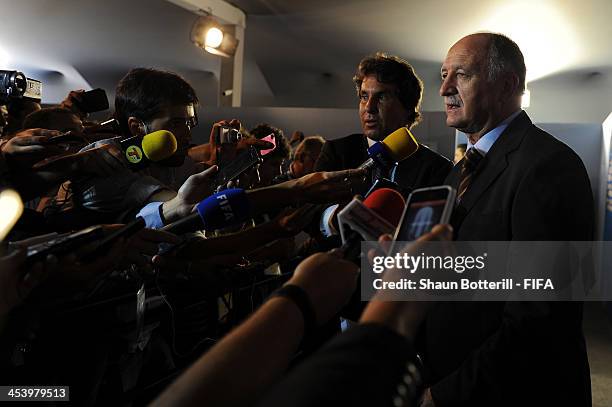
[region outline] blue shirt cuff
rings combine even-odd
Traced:
[[[151,202],[142,208],[136,216],[142,217],[145,221],[147,228],[155,229],[159,229],[165,226],[161,218],[160,213],[160,207],[164,202]]]

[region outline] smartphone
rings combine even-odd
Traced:
[[[437,224],[441,224],[448,223],[454,206],[456,191],[452,188],[448,186],[437,186],[428,188],[416,189],[409,195],[408,200],[393,240],[394,242],[390,252],[395,250],[395,242],[402,242],[415,240],[422,235],[429,232]]]
[[[248,148],[237,156],[230,162],[220,168],[216,180],[216,186],[224,186],[230,181],[236,180],[240,175],[262,162],[262,160],[257,149],[253,145]]]
[[[271,134],[263,138],[262,140],[270,143],[274,146],[273,147],[268,149],[260,150],[260,155],[263,157],[268,154],[274,151],[276,147],[276,139],[274,133]]]
[[[107,95],[104,89],[98,88],[90,91],[85,92],[80,95],[80,99],[77,103],[80,110],[86,113],[90,113],[107,110],[109,107],[109,103]]]
[[[26,265],[32,265],[39,261],[44,261],[48,255],[54,255],[59,256],[67,254],[74,251],[83,245],[94,241],[104,237],[103,227],[99,226],[92,226],[76,232],[59,235],[42,243],[36,244],[28,247],[26,257]]]

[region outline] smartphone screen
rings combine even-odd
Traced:
[[[410,195],[401,221],[395,237],[393,241],[411,241],[415,240],[422,235],[429,232],[437,224],[449,222],[451,212],[454,205],[455,191],[451,187],[445,186],[440,187],[426,188],[414,190]]]

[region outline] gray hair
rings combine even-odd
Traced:
[[[495,81],[499,79],[502,74],[508,73],[512,73],[518,76],[519,80],[519,90],[521,94],[525,92],[525,86],[526,68],[523,55],[520,49],[516,43],[508,37],[502,34],[494,33],[487,33],[490,39],[488,54],[488,77],[489,81]]]

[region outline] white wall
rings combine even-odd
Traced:
[[[608,69],[590,72],[571,72],[539,80],[528,85],[531,95],[531,106],[526,110],[534,122],[563,123],[602,123],[612,109],[612,100],[610,90],[612,86],[612,73]]]

